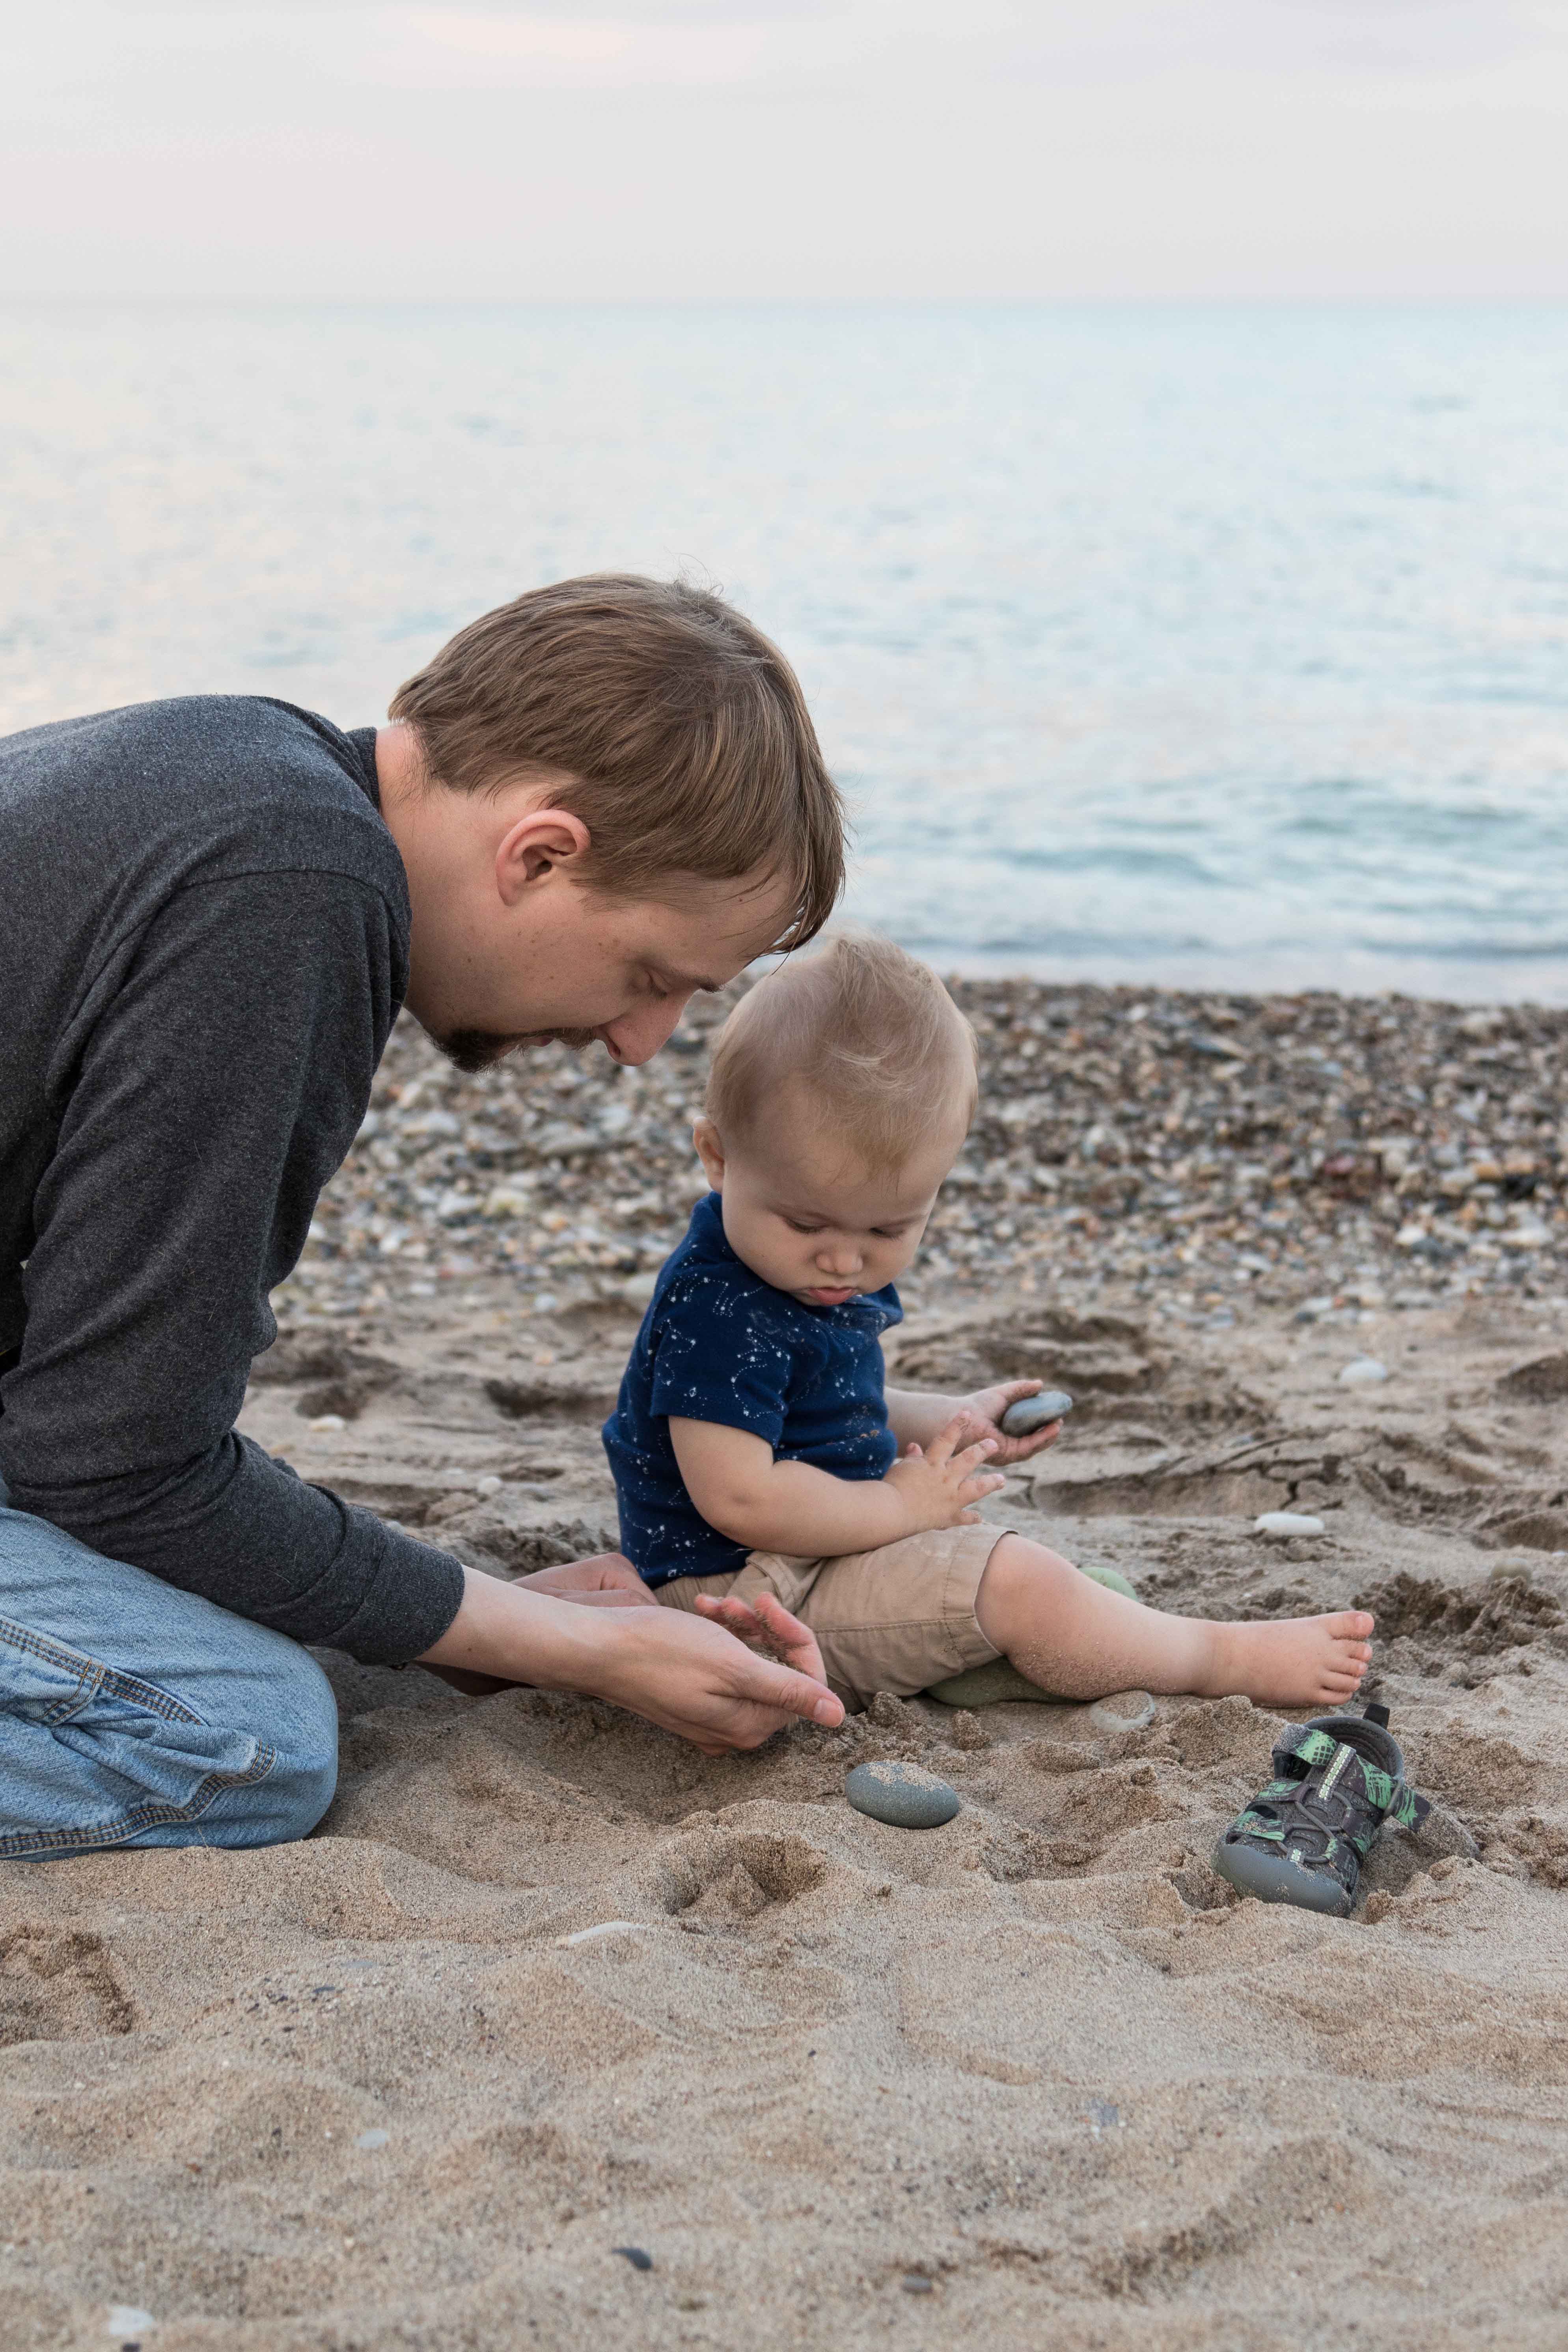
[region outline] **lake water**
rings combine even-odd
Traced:
[[[1568,1003],[1568,310],[964,307],[132,309],[26,307],[0,310],[0,727],[172,691],[263,690],[362,724],[452,628],[526,585],[589,568],[687,569],[733,596],[792,654],[858,817],[853,908],[942,966],[1238,987],[1321,986]]]

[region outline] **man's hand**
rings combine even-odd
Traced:
[[[959,1400],[958,1427],[963,1441],[970,1444],[989,1436],[996,1441],[992,1458],[997,1469],[1005,1469],[1034,1455],[1054,1444],[1062,1433],[1064,1423],[1059,1419],[1024,1437],[1008,1437],[1001,1428],[1002,1418],[1012,1404],[1040,1392],[1046,1383],[1038,1380],[1021,1380],[989,1387]]]
[[[468,1567],[461,1604],[453,1623],[420,1662],[449,1679],[487,1677],[481,1688],[517,1683],[600,1696],[669,1730],[711,1755],[756,1747],[795,1717],[833,1728],[844,1719],[844,1707],[817,1675],[755,1654],[721,1626],[676,1609],[637,1606],[622,1583],[595,1589],[613,1595],[617,1589],[635,1605],[582,1606],[595,1588],[572,1597],[500,1580]]]
[[[751,1603],[730,1596],[721,1599],[706,1594],[696,1595],[694,1607],[700,1614],[720,1624],[750,1647],[758,1648],[793,1670],[819,1681],[825,1677],[820,1651],[811,1630],[784,1608],[774,1595],[763,1591]]]
[[[617,1552],[608,1552],[541,1570],[514,1580],[514,1589],[547,1593],[583,1605],[626,1608],[660,1605],[629,1560]]]
[[[791,1644],[790,1654],[797,1662],[809,1654],[810,1665],[784,1664],[757,1655],[722,1626],[656,1604],[656,1622],[641,1615],[615,1621],[627,1645],[619,1673],[598,1683],[598,1694],[682,1737],[710,1756],[758,1747],[795,1716],[832,1729],[844,1720],[844,1706],[821,1680],[821,1659],[811,1634],[776,1603],[773,1604],[785,1629],[767,1629]],[[757,1613],[766,1628],[767,1619],[760,1606]]]
[[[989,1475],[980,1466],[997,1451],[1001,1440],[993,1433],[963,1446],[964,1423],[961,1415],[950,1422],[925,1451],[912,1443],[889,1471],[883,1483],[894,1491],[909,1516],[908,1533],[978,1523],[974,1504],[1006,1483],[1001,1475]]]

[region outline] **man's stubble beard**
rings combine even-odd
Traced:
[[[475,1029],[461,1029],[431,1037],[437,1049],[462,1072],[472,1076],[492,1067],[517,1051],[558,1042],[575,1053],[586,1050],[595,1040],[597,1033],[591,1029],[557,1029],[508,1035]]]

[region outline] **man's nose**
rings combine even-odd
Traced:
[[[692,992],[679,995],[661,998],[658,1003],[640,1007],[603,1026],[598,1033],[617,1063],[637,1066],[650,1060],[667,1042],[679,1022]]]

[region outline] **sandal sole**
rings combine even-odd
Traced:
[[[1307,1869],[1288,1855],[1261,1853],[1241,1843],[1228,1844],[1222,1839],[1213,1854],[1214,1870],[1244,1895],[1272,1903],[1285,1903],[1327,1916],[1348,1917],[1354,1903],[1337,1881]]]

